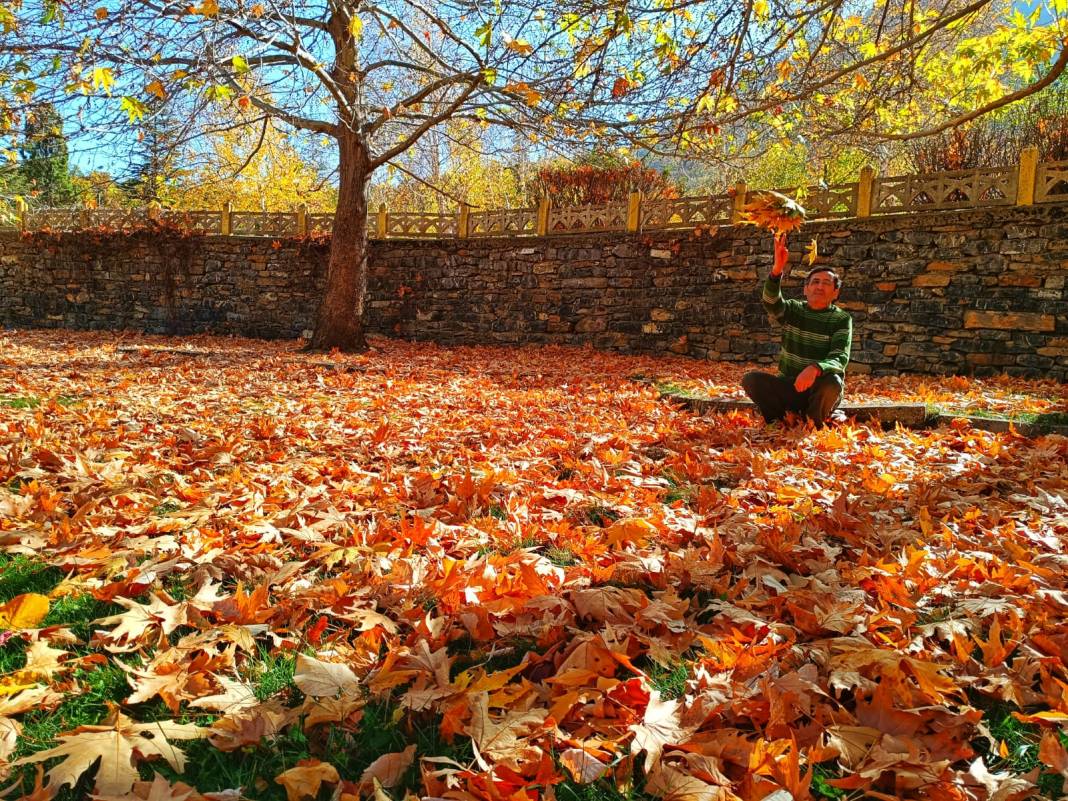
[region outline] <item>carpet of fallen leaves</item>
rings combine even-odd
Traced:
[[[0,342],[0,543],[6,553],[47,560],[66,576],[48,597],[26,593],[0,609],[3,643],[23,642],[27,664],[0,679],[0,751],[11,781],[44,764],[33,799],[73,786],[106,798],[253,798],[269,787],[291,799],[419,796],[467,801],[536,801],[589,784],[671,801],[839,797],[1019,800],[1068,776],[1068,501],[1068,438],[985,433],[960,424],[936,430],[883,430],[867,425],[767,429],[746,412],[700,417],[665,401],[634,375],[659,375],[733,392],[743,367],[562,348],[448,348],[381,340],[364,356],[314,356],[287,344],[204,337],[178,339],[55,332],[7,332]],[[967,398],[1037,411],[1065,408],[1066,387],[1040,382],[923,378],[850,381],[854,394],[912,400]],[[29,752],[19,750],[22,716],[85,691],[72,672],[88,665],[121,667],[129,690],[110,712]],[[244,788],[186,785],[183,751],[198,742],[235,758],[294,729],[307,736],[311,757]],[[115,605],[82,642],[68,627],[39,625],[50,603],[86,595]],[[408,746],[376,755],[357,776],[344,771],[369,736],[366,714],[384,703],[391,712],[385,724],[412,735]],[[983,715],[994,708],[1012,711],[1034,769],[1026,772]],[[292,683],[265,698],[249,670],[266,657],[294,659]]]

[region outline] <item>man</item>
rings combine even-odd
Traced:
[[[849,359],[852,334],[852,320],[848,313],[834,305],[840,291],[841,279],[833,270],[820,266],[810,271],[804,283],[805,302],[782,299],[781,279],[790,272],[787,268],[789,256],[784,233],[776,236],[774,266],[763,287],[762,301],[771,318],[783,326],[783,335],[777,375],[759,371],[748,372],[743,378],[742,386],[768,422],[780,420],[789,412],[794,412],[819,424],[827,420],[842,399],[845,369]]]

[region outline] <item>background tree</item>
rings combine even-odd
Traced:
[[[235,109],[236,113],[221,115],[214,125],[216,131],[182,146],[170,179],[161,189],[160,198],[166,206],[182,209],[219,209],[229,200],[235,210],[259,211],[287,209],[304,202],[314,212],[335,211],[337,193],[308,151],[301,152],[294,141],[298,135],[281,129],[271,117],[248,109]]]
[[[290,7],[267,0],[244,3],[111,0],[103,5],[83,3],[15,6],[11,31],[20,45],[1,55],[13,76],[17,61],[28,62],[34,88],[67,98],[100,115],[100,96],[113,94],[132,122],[143,118],[150,98],[195,91],[206,98],[243,104],[290,126],[332,139],[337,153],[338,197],[325,291],[311,344],[317,348],[363,348],[362,312],[366,285],[367,191],[371,176],[447,120],[466,119],[505,129],[501,138],[540,146],[547,141],[566,150],[630,147],[636,152],[716,158],[768,140],[745,133],[771,129],[784,138],[805,125],[811,137],[864,136],[895,140],[931,134],[1002,107],[1053,82],[1068,62],[1063,2],[1056,0],[1024,15],[1011,0],[948,0],[930,8],[909,0],[889,0],[868,6],[776,0],[666,0],[648,6],[620,0],[568,0],[547,6],[532,0],[495,4],[471,0],[319,0]]]
[[[465,203],[477,209],[518,207],[525,202],[522,189],[525,178],[535,171],[523,142],[510,137],[501,144],[499,132],[483,124],[463,119],[453,119],[430,130],[409,149],[396,157],[381,171],[370,188],[372,209],[382,202],[392,209],[443,213],[454,210],[458,204]]]
[[[1068,159],[1068,82],[1061,81],[1048,90],[991,115],[956,126],[924,139],[907,143],[904,154],[907,160],[907,169],[922,173],[996,166],[1010,166],[1018,161],[1020,151],[1027,147],[1037,147],[1041,160],[1052,161]]]
[[[624,202],[630,193],[639,191],[650,200],[680,197],[679,189],[670,177],[662,171],[615,154],[594,152],[583,156],[573,163],[557,161],[541,166],[525,187],[528,205],[535,205],[542,197],[551,198],[554,205],[563,206]]]
[[[19,165],[19,173],[26,192],[33,196],[38,204],[45,206],[60,206],[72,203],[76,195],[69,169],[67,140],[63,130],[63,121],[52,104],[46,103],[37,107],[26,115]]]

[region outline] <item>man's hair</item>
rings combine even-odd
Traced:
[[[834,283],[835,289],[841,289],[841,278],[832,268],[826,267],[816,267],[809,271],[809,272],[805,278],[806,285],[812,277],[814,275],[818,273],[827,273],[832,276]]]

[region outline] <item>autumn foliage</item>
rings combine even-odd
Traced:
[[[574,165],[552,165],[541,167],[526,189],[531,202],[535,203],[541,198],[549,198],[555,206],[600,205],[626,201],[631,192],[641,192],[646,199],[669,199],[679,197],[678,189],[667,175],[657,169],[646,167],[637,161],[623,162],[609,160],[604,163],[585,163]]]
[[[0,383],[0,542],[8,553],[47,559],[64,577],[46,593],[23,593],[0,608],[4,647],[25,657],[0,683],[0,741],[9,781],[40,799],[62,786],[112,799],[427,797],[472,801],[533,801],[576,796],[582,785],[670,801],[850,798],[1004,801],[1051,793],[1068,771],[1064,732],[1068,724],[1067,438],[988,434],[963,424],[930,431],[890,430],[855,423],[767,430],[746,413],[701,417],[663,400],[638,373],[734,394],[744,366],[610,355],[582,349],[443,348],[383,341],[364,356],[309,357],[291,345],[208,338],[113,340],[103,335],[17,332],[4,335]],[[959,397],[1039,411],[1064,411],[1068,392],[1051,382],[912,378],[850,383],[854,393],[920,399]],[[56,710],[87,691],[84,670],[120,671],[125,685],[113,707],[48,741],[27,743],[24,725],[36,710]],[[298,733],[308,752],[229,795],[217,766],[232,758],[249,765]],[[80,597],[107,607],[84,632],[47,616]],[[291,680],[268,690],[258,679],[264,658],[291,665]],[[1008,743],[991,728],[991,710],[1001,710],[1024,740]],[[369,750],[384,727],[404,738],[388,748]]]

